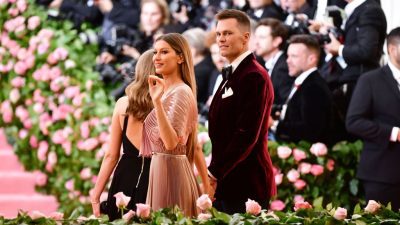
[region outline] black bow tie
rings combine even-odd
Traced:
[[[232,66],[226,66],[228,67],[224,67],[222,70],[223,81],[224,80],[230,79],[228,78],[231,76],[232,72]]]

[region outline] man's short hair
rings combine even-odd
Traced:
[[[387,43],[388,47],[390,45],[400,45],[400,27],[397,27],[390,31],[390,32],[387,36]]]
[[[270,27],[271,32],[271,36],[275,38],[277,37],[281,37],[282,38],[282,42],[279,47],[281,50],[285,46],[288,36],[288,29],[284,24],[283,22],[277,19],[273,18],[264,18],[260,20],[257,26],[257,27],[262,26],[266,26]]]
[[[296,43],[303,44],[311,51],[315,53],[319,58],[320,52],[320,47],[319,43],[317,39],[311,35],[304,34],[300,34],[298,35],[294,35],[290,38],[289,43],[290,44],[294,44]]]
[[[217,21],[228,19],[232,19],[230,18],[236,19],[236,20],[241,28],[246,32],[250,32],[250,19],[247,14],[239,10],[233,9],[225,9],[218,13],[217,13],[215,17]]]

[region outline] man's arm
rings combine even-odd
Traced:
[[[349,107],[346,119],[346,127],[349,132],[354,134],[368,141],[386,145],[389,143],[392,129],[393,127],[390,125],[374,121],[373,109],[373,105],[372,90],[371,86],[373,82],[369,77],[361,77],[358,82],[352,97]]]

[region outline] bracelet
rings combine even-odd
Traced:
[[[91,204],[99,204],[101,202],[97,201],[92,201]]]

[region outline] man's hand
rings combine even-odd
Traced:
[[[337,39],[332,33],[329,33],[329,36],[331,40],[332,41],[324,46],[325,50],[335,56],[337,56],[339,51],[339,49],[341,45],[341,44]]]

